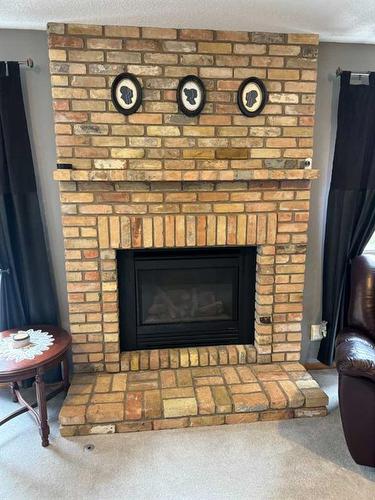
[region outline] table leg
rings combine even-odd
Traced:
[[[18,389],[18,383],[16,382],[11,382],[10,385],[11,393],[12,397],[12,401],[16,403],[18,402],[17,394],[16,394],[15,390]]]
[[[62,361],[62,370],[63,382],[64,390],[67,392],[69,388],[70,384],[69,379],[69,373],[68,358],[66,353]]]
[[[45,389],[45,385],[42,373],[37,373],[36,378],[35,376],[36,393],[38,405],[40,421],[40,432],[42,440],[42,446],[45,447],[49,445],[49,439],[48,441],[49,431],[47,408]]]

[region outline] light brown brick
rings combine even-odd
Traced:
[[[148,390],[150,391],[145,391],[144,396],[144,404],[145,418],[157,418],[161,416],[161,399],[159,390]]]
[[[292,381],[283,380],[279,382],[279,383],[286,395],[288,400],[288,405],[292,408],[296,408],[301,406],[304,404],[305,398],[303,394]]]
[[[215,403],[215,407],[216,413],[228,413],[232,411],[232,404],[229,395],[225,386],[217,385],[219,386],[212,386],[211,388]]]
[[[268,408],[269,404],[267,399],[265,395],[261,393],[241,394],[235,394],[232,396],[234,405],[234,412],[255,412],[264,410]]]
[[[210,387],[206,386],[196,388],[196,395],[197,395],[199,414],[211,414],[215,412],[215,404],[212,395]]]
[[[253,413],[247,413],[226,415],[225,418],[225,423],[230,424],[235,424],[250,423],[255,422],[259,420],[259,414],[255,412],[251,412]]]
[[[87,412],[87,423],[96,423],[117,422],[122,420],[124,415],[123,403],[104,403],[102,404],[93,404],[88,407]]]
[[[231,53],[232,49],[231,45],[230,43],[218,42],[200,42],[202,43],[198,43],[198,51],[201,53],[225,54],[227,54]]]
[[[85,422],[86,407],[78,405],[70,406],[65,405],[60,412],[59,416],[59,420],[62,425],[71,425],[84,424]]]
[[[300,34],[294,33],[292,34],[288,34],[288,43],[293,44],[293,43],[300,44],[317,45],[319,42],[319,36],[315,34]]]
[[[126,420],[137,420],[141,419],[142,415],[142,410],[143,392],[129,392],[126,394],[125,409],[125,416]]]
[[[104,29],[105,36],[111,37],[128,38],[138,38],[140,35],[140,29],[136,27],[132,27],[112,26],[105,26]]]
[[[193,415],[197,415],[198,411],[197,403],[195,398],[177,398],[175,399],[171,399],[163,400],[164,415],[166,418],[186,416]]]
[[[168,39],[176,39],[177,37],[177,30],[168,28],[154,28],[144,27],[146,28],[142,28],[142,36],[145,38]]]

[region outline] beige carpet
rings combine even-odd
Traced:
[[[328,417],[214,427],[64,439],[59,436],[56,418],[61,399],[50,403],[50,414],[52,433],[52,445],[45,450],[39,445],[39,437],[30,416],[23,415],[0,428],[0,500],[65,499],[248,499],[304,499],[373,499],[375,495],[375,470],[358,466],[351,459],[343,437],[337,404],[337,383],[335,371],[311,372],[331,398],[331,411]],[[4,415],[14,407],[5,390],[0,390],[0,415]],[[96,448],[90,452],[84,449],[85,444],[93,444]]]

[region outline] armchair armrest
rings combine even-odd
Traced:
[[[360,377],[365,377],[371,380],[375,381],[375,342],[367,336],[361,330],[347,328],[339,334],[336,345],[336,364],[338,372],[349,376]]]

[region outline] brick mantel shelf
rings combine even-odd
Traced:
[[[111,170],[108,171],[96,170],[61,169],[54,172],[54,180],[59,181],[144,181],[150,182],[155,181],[171,182],[176,181],[214,181],[253,180],[308,180],[317,179],[320,172],[316,169],[269,169],[234,171],[212,171],[208,170],[200,171],[143,171]]]

